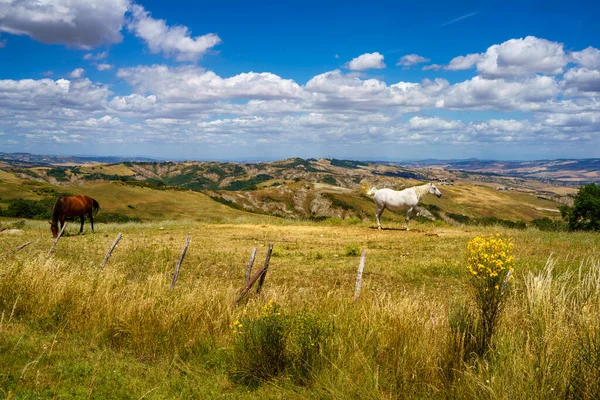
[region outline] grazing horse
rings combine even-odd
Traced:
[[[410,214],[423,196],[428,193],[435,194],[438,198],[442,196],[442,194],[433,183],[429,183],[427,184],[413,187],[398,191],[386,188],[382,189],[371,188],[367,193],[369,195],[374,195],[374,201],[377,206],[376,216],[378,227],[378,229],[382,229],[380,222],[380,216],[386,208],[392,211],[396,211],[408,208],[405,221],[406,223],[406,230],[409,230],[408,226],[409,216]]]
[[[81,225],[79,233],[82,233],[85,216],[86,213],[90,220],[92,228],[92,232],[94,231],[93,224],[93,213],[97,213],[100,207],[98,202],[90,197],[85,195],[77,195],[75,196],[61,196],[55,203],[52,210],[52,222],[50,222],[52,234],[55,239],[59,233],[58,224],[60,220],[61,230],[64,225],[66,217],[80,217]]]

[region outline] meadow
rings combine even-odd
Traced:
[[[474,399],[597,398],[600,394],[600,236],[592,233],[544,232],[535,229],[513,230],[500,227],[453,227],[440,222],[411,222],[411,231],[403,231],[401,221],[387,221],[386,230],[378,231],[374,223],[330,219],[322,222],[285,220],[235,211],[210,223],[184,219],[143,223],[97,224],[93,235],[87,222],[82,236],[77,234],[78,224],[71,225],[51,256],[46,255],[53,241],[46,221],[1,220],[1,225],[19,230],[0,233],[0,393],[3,398],[286,398],[375,398],[470,398]],[[473,237],[498,233],[512,241],[515,273],[488,353],[473,353],[470,340],[475,307],[466,266],[466,245]],[[254,270],[261,268],[269,242],[275,245],[262,294],[250,292],[237,307],[231,305],[243,283],[251,248],[258,248]],[[352,301],[360,251],[368,250],[360,298]],[[192,239],[175,288],[169,290],[171,276],[187,235]],[[124,235],[105,268],[98,267],[119,231]],[[14,254],[13,249],[27,241],[33,243]]]

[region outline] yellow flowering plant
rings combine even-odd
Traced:
[[[513,244],[510,239],[502,237],[498,234],[486,236],[479,236],[471,240],[467,245],[467,271],[470,285],[473,290],[474,299],[479,310],[480,322],[480,351],[482,355],[488,348],[497,323],[510,280],[514,278],[513,274],[514,268],[514,259],[512,255]]]

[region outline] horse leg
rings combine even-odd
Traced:
[[[93,215],[91,211],[90,213],[89,211],[88,216],[90,220],[92,232],[94,232],[94,228]]]
[[[382,228],[381,224],[380,223],[380,218],[385,208],[385,206],[379,206],[376,212],[376,220],[377,218],[378,229],[381,230]]]
[[[408,209],[406,216],[405,222],[406,226],[406,230],[408,231],[409,230],[408,226],[409,218],[410,213],[412,212],[414,207],[412,207]]]
[[[83,232],[83,228],[85,216],[83,215],[81,215],[80,218],[81,224],[79,233],[81,234]]]

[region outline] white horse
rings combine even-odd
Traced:
[[[442,196],[442,194],[432,182],[427,184],[413,187],[398,191],[386,188],[382,189],[370,188],[366,194],[374,196],[374,201],[377,206],[376,216],[378,227],[378,229],[382,229],[380,222],[380,216],[386,208],[392,211],[396,211],[408,208],[405,221],[406,223],[406,230],[409,230],[408,226],[409,216],[410,214],[423,196],[428,193],[435,194],[438,198]]]

